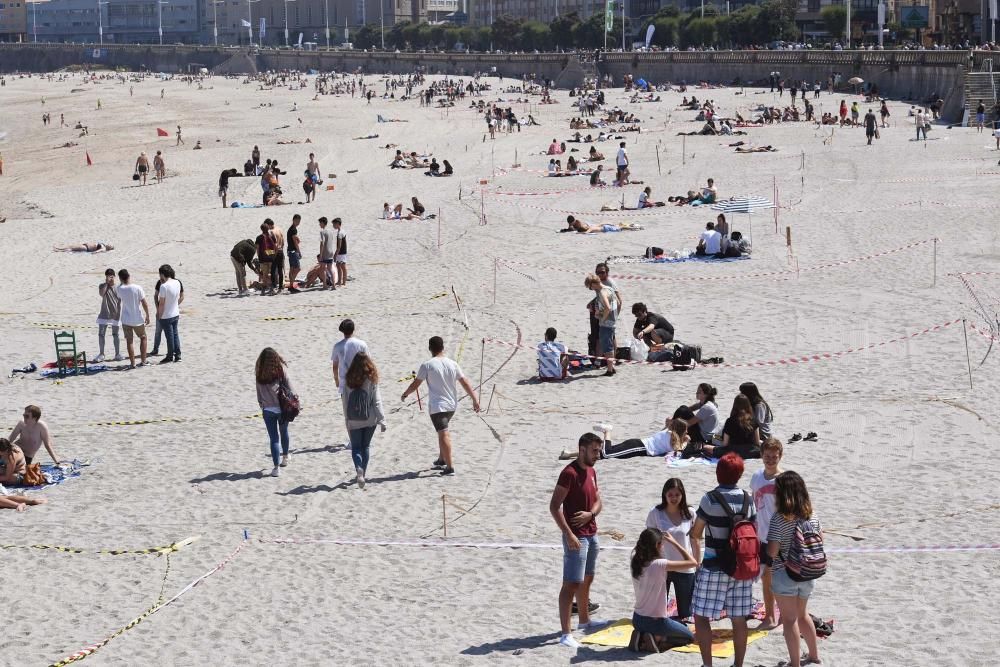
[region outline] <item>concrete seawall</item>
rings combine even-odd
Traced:
[[[873,83],[887,96],[920,100],[936,93],[945,100],[944,115],[952,119],[961,115],[965,67],[979,67],[986,54],[963,51],[720,51],[716,52],[606,53],[597,67],[602,74],[612,74],[617,85],[626,72],[653,82],[707,81],[721,83],[766,79],[770,72],[779,71],[784,79],[825,81],[832,71],[840,73],[844,80],[856,76]],[[222,47],[123,45],[90,46],[63,44],[0,44],[0,71],[48,72],[73,65],[84,65],[169,72],[186,72],[195,67],[216,68],[233,59],[241,69],[253,62],[258,71],[278,69],[360,71],[367,73],[408,73],[423,67],[430,73],[465,75],[493,70],[509,78],[530,74],[555,81],[575,54],[368,53],[357,51],[302,51],[260,50],[245,58],[246,48]]]

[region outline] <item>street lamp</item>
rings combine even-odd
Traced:
[[[381,47],[383,51],[385,50],[384,29],[384,10],[385,0],[380,0],[380,25]]]
[[[212,0],[213,8],[213,23],[214,45],[218,47],[218,22],[217,9],[218,5],[226,3],[225,0]]]
[[[166,4],[171,4],[166,0],[157,0],[158,18],[158,26],[159,44],[162,45],[163,43],[162,10],[162,6]]]
[[[326,34],[326,46],[328,51],[330,48],[330,38],[329,17],[329,13],[328,0],[324,0],[324,14]]]
[[[37,44],[37,25],[36,10],[37,0],[36,0],[31,3],[32,5],[32,23],[33,41]]]
[[[98,5],[99,21],[99,44],[103,47],[103,13],[102,6],[110,3],[106,1],[98,0],[97,5]]]
[[[249,46],[253,47],[253,29],[252,8],[252,3],[261,1],[259,0],[247,0],[248,8],[248,22],[249,42]]]
[[[288,47],[289,45],[288,17],[288,3],[296,1],[297,0],[284,0],[283,4],[284,8],[284,32],[285,46]]]

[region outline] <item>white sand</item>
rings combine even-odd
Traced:
[[[536,344],[551,325],[571,347],[586,349],[585,272],[610,254],[641,254],[646,246],[690,247],[712,213],[671,207],[640,218],[644,232],[587,237],[556,234],[566,215],[511,204],[588,212],[619,201],[620,191],[575,192],[555,197],[486,197],[487,226],[479,226],[478,178],[518,160],[527,168],[544,169],[549,140],[569,138],[567,102],[532,110],[544,126],[482,143],[484,122],[461,102],[449,114],[407,103],[327,97],[313,103],[312,90],[259,92],[234,80],[210,80],[203,91],[178,81],[122,85],[12,79],[1,89],[4,174],[0,179],[0,244],[7,250],[0,295],[0,367],[52,360],[52,332],[33,323],[73,324],[87,353],[96,355],[97,288],[105,267],[127,268],[151,296],[158,264],[171,263],[187,289],[180,324],[184,363],[54,382],[30,377],[2,381],[5,429],[28,402],[42,405],[61,457],[95,460],[81,478],[45,491],[49,506],[0,514],[2,544],[58,544],[92,549],[149,547],[197,535],[201,540],[172,556],[163,590],[169,598],[236,548],[246,527],[252,540],[226,568],[87,659],[87,664],[469,664],[517,656],[521,664],[565,664],[572,654],[556,644],[560,551],[265,544],[257,538],[440,538],[442,493],[472,512],[449,511],[449,539],[557,543],[546,505],[561,466],[555,457],[598,419],[614,422],[616,438],[647,436],[704,381],[714,383],[726,413],[740,381],[755,380],[775,411],[778,436],[817,431],[820,441],[787,446],[784,466],[804,475],[825,528],[859,536],[863,542],[827,534],[829,548],[995,543],[998,469],[989,463],[998,417],[996,355],[978,368],[989,342],[970,330],[975,389],[970,391],[961,326],[824,362],[675,373],[626,367],[613,379],[590,377],[559,385],[523,384],[536,368],[532,352],[486,345],[484,404],[495,385],[493,408],[482,422],[464,405],[453,423],[458,477],[441,479],[427,470],[436,453],[431,426],[412,401],[401,405],[402,378],[426,358],[426,338],[439,333],[477,385],[483,337]],[[722,193],[771,196],[773,176],[781,189],[780,226],[792,225],[799,267],[857,258],[939,235],[936,288],[932,286],[932,245],[787,279],[710,279],[787,269],[784,241],[768,212],[754,218],[754,260],[724,265],[618,266],[612,272],[692,281],[622,281],[627,306],[640,299],[675,323],[678,336],[731,363],[781,359],[877,343],[962,317],[981,325],[968,292],[949,272],[1000,270],[994,140],[968,129],[935,128],[926,146],[915,143],[904,103],[892,103],[893,126],[869,149],[860,130],[838,130],[832,147],[804,122],[750,131],[750,141],[780,147],[774,155],[734,155],[723,138],[689,137],[684,165],[676,132],[699,128],[667,93],[660,104],[629,105],[654,132],[627,135],[635,176],[653,185],[655,199],[686,191],[713,175]],[[820,646],[827,665],[986,665],[996,647],[990,627],[1000,610],[996,551],[834,556],[809,605],[814,614],[836,619],[836,634]],[[50,663],[112,633],[158,601],[166,563],[163,558],[4,550],[5,621],[0,636],[0,665]],[[307,268],[317,243],[317,216],[342,216],[350,241],[352,283],[344,291],[236,299],[229,250],[271,214],[284,227],[300,211]],[[327,359],[341,313],[351,313],[379,363],[390,431],[375,436],[368,489],[358,491]],[[310,149],[337,186],[311,206],[221,211],[215,188],[221,169],[242,166],[254,143],[290,172],[283,180],[293,202]],[[692,504],[715,483],[709,467],[673,471],[657,458],[598,464],[605,509],[599,526],[622,531],[631,547],[667,476],[684,478]],[[291,427],[294,455],[279,479],[260,478],[271,466],[252,386],[252,362],[265,344],[286,356],[307,410]],[[603,553],[593,593],[608,620],[632,614],[626,551]],[[450,159],[458,176],[431,180],[418,171],[389,171],[387,142]],[[414,194],[443,218],[439,250],[436,222],[378,222],[382,201],[407,201]],[[169,177],[164,184],[133,188],[130,173],[139,150],[165,152]],[[511,191],[582,188],[586,181],[520,172],[490,181]],[[746,664],[774,664],[787,653],[780,630],[750,647]],[[100,240],[116,245],[108,255],[52,254],[52,245]],[[719,100],[726,111],[773,97],[716,90],[695,93]],[[493,256],[528,262],[521,275],[502,268],[493,307]],[[998,277],[974,278],[988,309],[997,310]],[[258,200],[257,179],[232,179],[232,199]],[[466,305],[471,330],[466,334],[451,296],[433,299],[453,286]],[[89,138],[58,126],[59,112],[90,125]],[[622,650],[582,649],[584,660],[630,659]],[[93,422],[166,418],[185,422],[96,427]],[[183,125],[186,148],[155,133]],[[658,662],[697,666],[696,655],[669,654]],[[411,120],[375,127],[375,113]],[[276,146],[277,140],[308,138],[313,144]],[[376,128],[379,140],[350,141]],[[823,110],[841,99],[823,95]],[[611,159],[615,143],[599,146]]]

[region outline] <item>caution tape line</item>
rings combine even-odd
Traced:
[[[916,332],[860,347],[852,348],[834,352],[814,354],[775,360],[768,360],[740,363],[706,364],[697,366],[701,369],[738,368],[780,366],[789,366],[836,359],[852,354],[869,350],[897,343],[942,330],[961,322],[963,318],[958,318],[951,321],[931,326]],[[622,360],[615,360],[616,365],[623,364],[641,366],[673,366],[671,361],[657,362]],[[491,338],[484,338],[484,342],[507,347],[535,351],[534,347],[523,345]],[[579,354],[570,352],[573,356],[599,360],[608,358],[603,356]]]
[[[560,550],[564,547],[560,544],[554,544],[523,542],[476,542],[441,540],[400,540],[396,539],[374,540],[342,538],[314,539],[292,539],[274,538],[257,540],[264,544],[289,545],[326,544],[344,546],[413,547],[424,548],[516,549]],[[1000,544],[983,544],[979,545],[934,545],[906,546],[827,548],[826,552],[832,554],[918,553],[991,551],[1000,550]],[[600,550],[612,550],[631,551],[633,547],[625,545],[601,545]]]
[[[670,209],[670,206],[657,207],[641,210],[623,210],[599,211],[591,211],[583,212],[574,210],[545,207],[509,200],[504,203],[523,208],[529,208],[549,212],[564,213],[582,216],[608,216],[631,217],[648,217],[654,215],[665,215],[666,211]]]
[[[355,315],[358,313],[333,313],[331,314],[305,317],[283,316],[273,316],[260,318],[264,321],[288,321],[300,319],[323,319],[335,317],[345,317]]]
[[[114,555],[143,555],[154,554],[161,555],[175,552],[199,539],[197,535],[168,545],[139,549],[100,549],[96,550],[65,546],[37,544],[27,545],[0,545],[0,549],[27,549],[48,550],[66,553],[81,554]]]
[[[535,278],[510,266],[505,260],[497,259],[498,265],[499,265],[513,272],[534,282],[538,282]]]
[[[697,275],[675,276],[651,276],[631,274],[612,274],[608,276],[614,279],[638,281],[694,281],[717,280],[735,280],[759,278],[772,278],[788,279],[801,273],[828,269],[880,258],[934,242],[937,238],[930,238],[896,248],[865,256],[802,268],[797,271],[787,270],[746,274],[736,274],[717,276]],[[511,264],[539,269],[579,275],[585,275],[586,271],[550,266],[540,266],[521,261],[497,258],[498,262],[509,268]]]
[[[143,425],[159,423],[185,423],[203,421],[216,421],[232,419],[257,419],[262,417],[261,413],[256,413],[252,414],[244,415],[234,417],[220,416],[213,417],[165,418],[160,418],[124,421],[114,421],[92,422],[87,424],[87,426],[122,426]]]
[[[89,329],[98,328],[98,325],[88,325],[64,323],[29,322],[30,325],[48,329],[80,329],[84,328]]]
[[[993,341],[1000,341],[1000,336],[996,336],[991,333],[985,332],[978,328],[974,323],[968,322],[968,326],[974,331],[982,336],[988,340]]]
[[[52,663],[49,667],[62,667],[84,659],[97,651],[125,632],[139,625],[142,621],[168,606],[187,593],[206,579],[220,571],[238,555],[247,543],[245,539],[240,542],[238,547],[210,570],[195,579],[168,600],[162,602],[162,593],[159,601],[154,605],[124,626],[113,633],[100,642],[87,646],[59,661]]]

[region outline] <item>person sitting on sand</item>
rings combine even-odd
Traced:
[[[589,150],[588,161],[600,161],[605,159],[603,153],[597,151],[596,147],[592,145]]]
[[[14,486],[18,486],[22,484],[26,469],[27,464],[23,452],[19,446],[11,443],[7,438],[0,438],[0,484],[6,484]]]
[[[9,441],[15,446],[19,447],[24,455],[26,464],[31,464],[36,454],[43,446],[54,463],[58,465],[60,461],[52,447],[52,438],[47,425],[41,418],[41,408],[35,405],[27,405],[24,410],[22,418],[14,427],[9,437]]]
[[[647,186],[640,195],[638,202],[637,208],[640,209],[665,206],[665,202],[659,201],[650,201],[651,193],[651,187]]]
[[[686,426],[683,422],[667,419],[662,430],[641,439],[634,438],[625,440],[617,444],[612,444],[610,437],[611,426],[606,424],[599,424],[597,430],[604,433],[604,444],[601,451],[600,459],[624,459],[638,457],[650,457],[664,456],[670,453],[682,451],[690,440],[686,432]],[[564,450],[559,455],[559,460],[568,460],[576,458],[578,451]]]
[[[559,143],[553,137],[552,142],[548,148],[547,153],[549,155],[553,155],[560,154],[563,152],[560,148]]]
[[[444,171],[439,176],[452,176],[454,173],[453,167],[448,160],[441,160],[444,167]]]
[[[426,210],[423,204],[419,202],[418,198],[414,196],[415,197],[411,197],[411,201],[412,207],[407,209],[411,217],[406,218],[408,219],[412,219],[412,217],[422,218],[424,215]]]
[[[590,185],[593,187],[602,186],[606,186],[607,184],[601,177],[603,169],[603,165],[598,165],[596,169],[591,172],[590,177]]]
[[[90,252],[88,253],[105,252],[115,249],[113,245],[103,242],[95,242],[93,243],[86,243],[61,247],[53,246],[53,251],[60,252]]]
[[[556,341],[557,335],[557,329],[550,327],[545,330],[545,340],[537,345],[538,378],[542,381],[558,381],[566,378],[569,361],[566,345]]]
[[[722,252],[722,236],[715,228],[715,222],[707,222],[706,229],[701,236],[696,249],[696,256],[706,256],[711,257],[720,256]]]
[[[397,220],[401,219],[403,206],[400,202],[391,208],[388,202],[383,203],[382,219],[389,220]]]
[[[433,158],[428,168],[428,171],[424,172],[425,175],[435,177],[440,176],[440,166],[435,158]]]
[[[574,156],[571,155],[568,160],[566,168],[567,172],[575,172],[578,170],[578,166]]]
[[[732,451],[744,459],[761,458],[759,426],[754,415],[753,408],[749,398],[741,393],[735,397],[729,418],[726,419],[723,430],[723,442],[721,446],[707,444],[702,447],[702,453],[705,457],[714,458],[719,458]]]
[[[636,318],[633,328],[633,338],[642,339],[648,346],[659,345],[672,342],[674,338],[674,327],[667,319],[660,315],[649,312],[645,304],[640,301],[632,305],[632,314]]]

